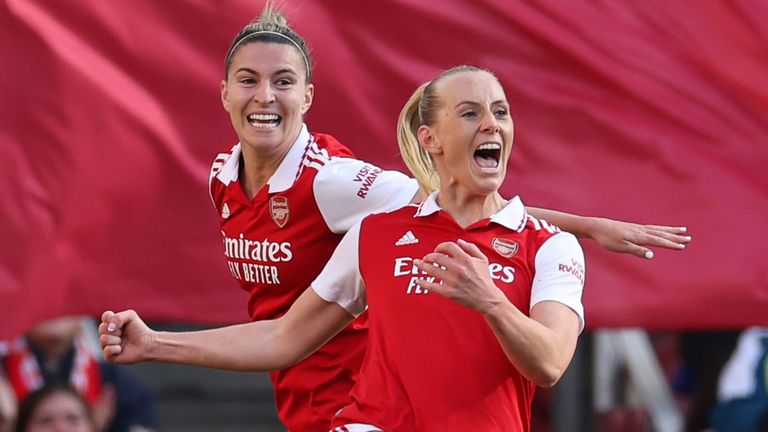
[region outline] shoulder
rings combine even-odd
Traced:
[[[321,133],[313,133],[312,136],[317,148],[320,149],[325,149],[331,157],[345,157],[354,158],[355,156],[353,152],[346,146],[339,141],[334,137],[330,135]]]
[[[366,231],[372,230],[379,231],[387,228],[396,226],[401,223],[413,224],[415,216],[419,208],[419,204],[414,203],[410,203],[393,210],[383,210],[380,212],[371,214],[362,219],[361,228]]]

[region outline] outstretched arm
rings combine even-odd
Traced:
[[[550,387],[558,381],[569,364],[574,352],[579,331],[579,317],[573,310],[561,303],[553,301],[543,301],[534,305],[530,312],[530,317],[519,310],[492,281],[488,268],[488,260],[477,246],[462,240],[455,242],[440,243],[435,250],[416,263],[420,270],[435,278],[433,282],[420,279],[419,284],[424,288],[442,295],[455,302],[475,310],[483,316],[496,337],[510,362],[527,378],[539,386]]]
[[[117,313],[110,311],[104,312],[99,328],[100,340],[105,358],[110,362],[127,364],[150,360],[240,371],[262,371],[282,369],[298,362],[318,349],[350,322],[354,317],[337,304],[324,301],[310,287],[299,297],[286,314],[278,319],[261,321],[207,330],[190,332],[160,332],[150,329],[133,309]]]
[[[581,238],[590,238],[596,241],[607,250],[620,253],[628,253],[640,257],[649,259],[653,258],[653,252],[647,247],[659,247],[676,250],[684,249],[687,243],[691,241],[691,236],[685,236],[686,228],[654,225],[644,225],[596,217],[587,217],[546,209],[527,207],[526,210],[532,215],[540,219],[544,219]]]

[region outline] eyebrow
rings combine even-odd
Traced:
[[[276,71],[271,75],[275,76],[273,75],[279,75],[287,73],[295,75],[298,75],[296,71],[292,69],[288,68],[284,68]],[[260,74],[256,71],[250,68],[246,67],[240,67],[234,72],[236,73],[243,72],[247,72],[255,75],[259,75]]]
[[[459,108],[463,105],[467,105],[476,106],[481,105],[483,104],[477,102],[471,101],[460,101],[460,102],[456,104],[455,108]],[[493,101],[490,105],[494,105],[501,104],[508,105],[508,101],[505,99],[498,99],[500,100]]]

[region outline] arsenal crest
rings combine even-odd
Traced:
[[[275,223],[281,228],[285,226],[289,218],[290,210],[288,204],[288,199],[283,196],[275,196],[270,199],[270,209],[272,218]]]
[[[498,238],[494,238],[491,244],[494,250],[504,257],[509,258],[516,254],[519,248],[519,244],[515,241],[506,239]]]

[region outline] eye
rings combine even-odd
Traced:
[[[248,77],[244,77],[239,80],[240,84],[251,85],[256,83],[256,81],[254,78]]]
[[[494,110],[494,115],[498,118],[505,118],[508,114],[508,110],[504,108],[501,108]]]
[[[464,111],[461,115],[461,117],[469,118],[473,118],[477,117],[477,113],[476,112],[472,110],[467,110],[469,111]]]
[[[291,79],[287,78],[277,78],[279,79],[275,80],[275,85],[279,87],[286,87],[291,86],[295,82]]]

